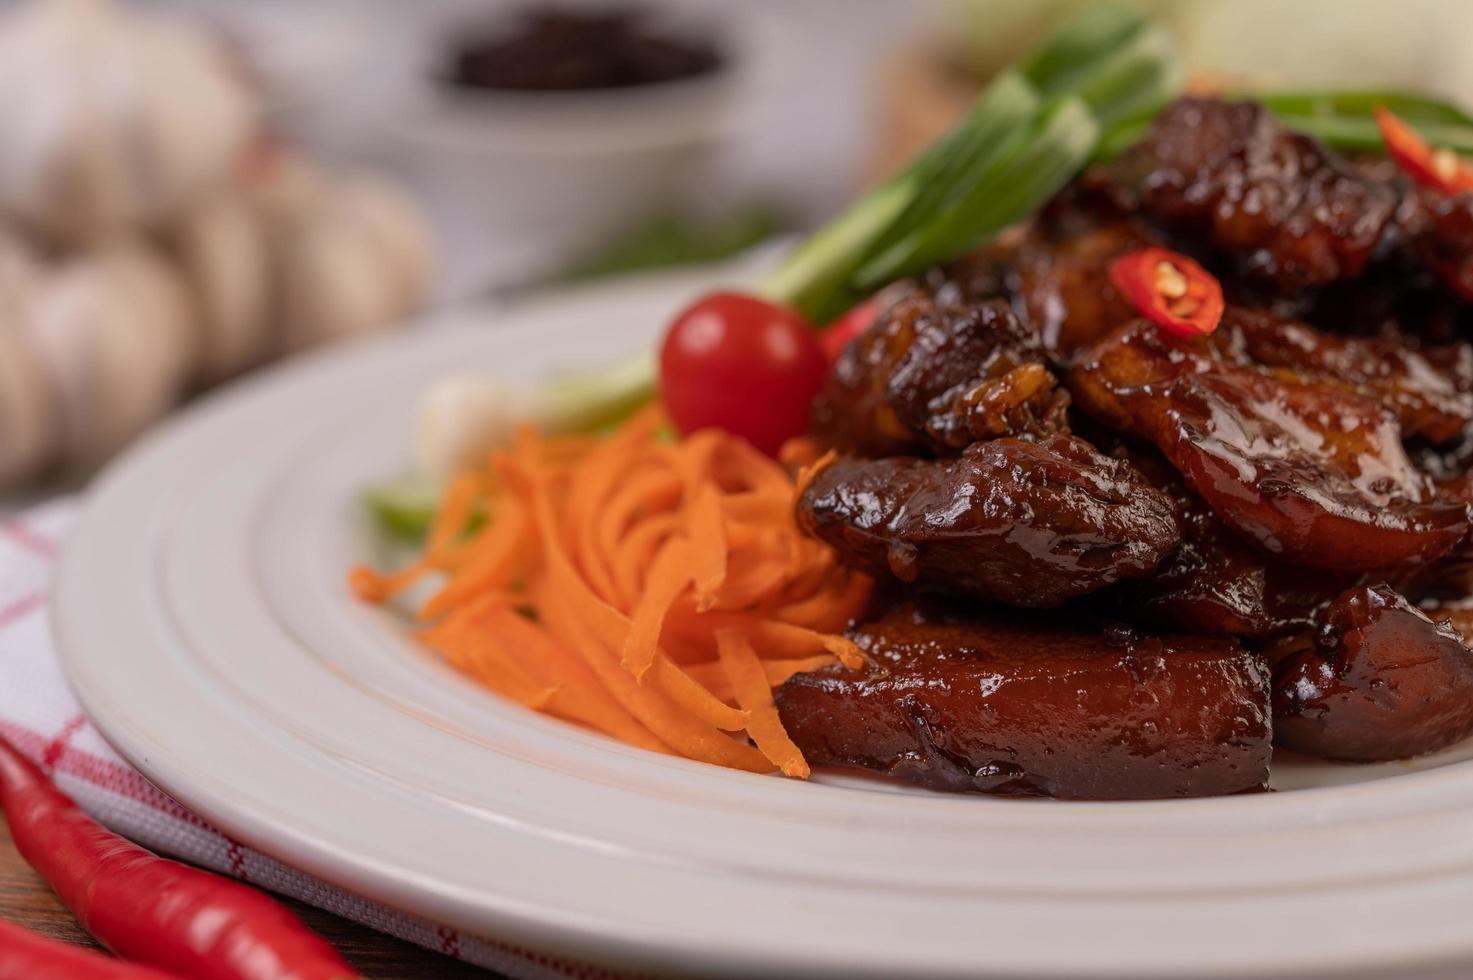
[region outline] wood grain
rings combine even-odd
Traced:
[[[368,929],[319,910],[285,899],[281,900],[310,927],[331,941],[362,976],[372,978],[447,980],[495,978],[491,974]],[[79,945],[96,948],[96,943],[83,931],[42,880],[24,862],[14,848],[4,824],[0,820],[0,917],[51,937]]]

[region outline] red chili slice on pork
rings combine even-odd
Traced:
[[[1174,335],[1188,337],[1210,334],[1220,322],[1225,306],[1222,288],[1217,279],[1195,261],[1169,249],[1153,246],[1127,253],[1116,259],[1110,267],[1111,281],[1142,316]]]

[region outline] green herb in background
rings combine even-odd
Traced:
[[[555,279],[559,281],[584,281],[652,269],[713,262],[732,257],[790,228],[777,209],[759,203],[719,219],[697,219],[673,213],[655,215],[626,234],[576,262]]]

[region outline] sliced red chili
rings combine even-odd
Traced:
[[[1189,337],[1208,334],[1215,330],[1223,314],[1225,303],[1220,283],[1196,261],[1168,249],[1153,246],[1126,253],[1111,264],[1110,276],[1113,283],[1142,316],[1174,335]]]
[[[1378,127],[1390,155],[1400,168],[1418,184],[1449,194],[1473,191],[1473,170],[1452,150],[1432,147],[1410,126],[1383,106],[1375,106],[1374,113]]]

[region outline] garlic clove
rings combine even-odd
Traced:
[[[433,239],[426,221],[413,199],[395,182],[373,175],[356,175],[343,180],[336,195],[336,209],[343,219],[363,229],[366,240],[377,244],[384,255],[386,268],[396,279],[400,288],[399,313],[407,313],[424,303],[432,289],[435,265]]]
[[[164,235],[164,242],[190,287],[198,315],[198,361],[194,371],[199,381],[210,383],[221,380],[263,361],[270,351],[269,297],[271,275],[264,228],[258,214],[242,195],[222,195],[194,208]]]
[[[278,296],[277,312],[284,348],[293,350],[393,327],[424,300],[433,267],[429,235],[414,203],[391,183],[369,176],[338,182],[320,178],[303,190],[303,180],[289,202],[284,196],[274,199],[271,252],[275,261]]]
[[[384,329],[394,325],[402,311],[401,288],[377,249],[352,227],[337,221],[305,222],[287,236],[279,252],[278,312],[285,350],[295,351]]]
[[[46,372],[24,329],[6,314],[0,314],[0,486],[12,485],[35,477],[51,462],[57,445],[57,434],[50,388]]]
[[[33,312],[34,292],[41,275],[36,259],[15,240],[0,240],[0,486],[14,484],[35,477],[54,460],[59,448],[60,432],[55,415],[55,398],[45,365],[31,338],[26,322]]]
[[[7,137],[0,149],[0,208],[52,241],[71,246],[91,243],[143,224],[158,224],[196,198],[229,182],[236,159],[256,124],[256,101],[214,40],[196,30],[104,0],[31,0],[0,12],[0,129]]]
[[[131,243],[110,245],[107,249],[68,261],[53,272],[37,295],[36,314],[30,322],[57,392],[64,452],[69,462],[90,466],[112,453],[174,405],[195,354],[189,295],[174,269],[146,247]]]
[[[444,477],[483,459],[493,450],[509,444],[518,426],[541,415],[544,401],[537,392],[508,385],[483,376],[463,374],[448,376],[437,381],[421,395],[416,414],[414,448],[417,461],[424,472]]]

